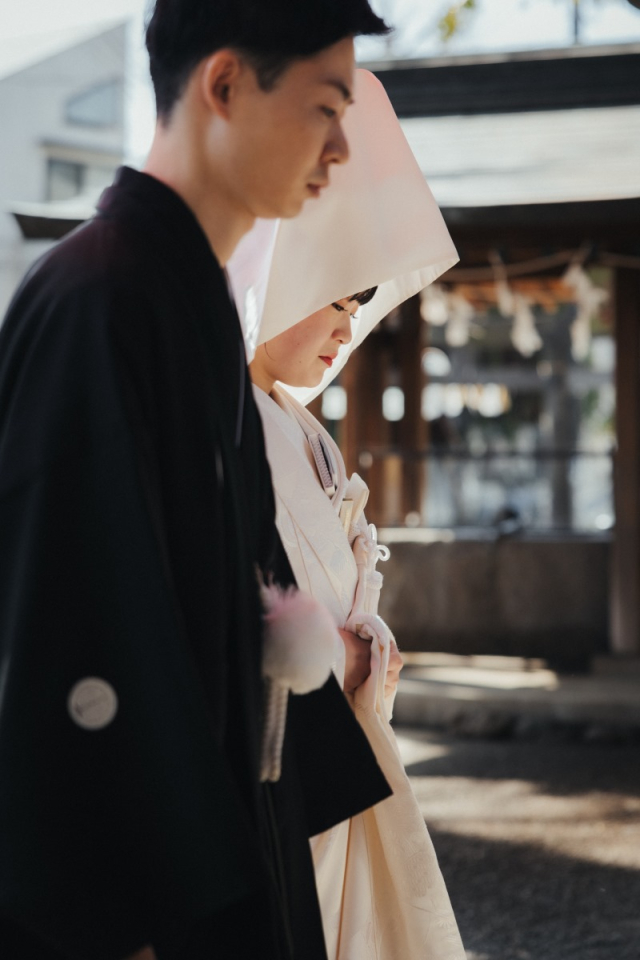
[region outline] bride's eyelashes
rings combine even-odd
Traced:
[[[341,313],[342,312],[348,312],[352,320],[358,314],[359,305],[353,313],[345,307],[334,301],[331,305],[335,308],[337,312]]]

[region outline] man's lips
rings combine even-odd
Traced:
[[[328,181],[317,184],[311,183],[307,184],[307,188],[312,196],[316,197],[320,196],[321,191],[328,185]]]

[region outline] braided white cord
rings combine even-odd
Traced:
[[[260,781],[276,782],[280,778],[282,766],[282,757],[289,692],[287,688],[272,679],[266,679],[266,705],[261,754]]]
[[[390,552],[389,548],[378,543],[377,538],[377,527],[373,524],[369,524],[368,528],[369,538],[375,549],[376,560],[387,561],[390,556]]]

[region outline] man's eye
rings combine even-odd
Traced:
[[[331,119],[335,117],[337,112],[333,109],[327,106],[324,106],[320,108],[327,118]]]

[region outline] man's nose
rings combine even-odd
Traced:
[[[340,121],[336,119],[331,131],[331,135],[325,148],[323,160],[329,163],[345,163],[349,158],[349,149],[348,142]]]

